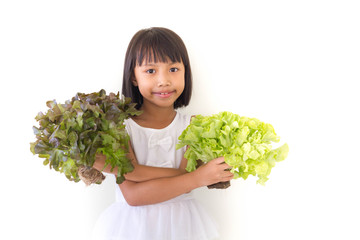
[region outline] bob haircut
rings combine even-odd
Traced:
[[[168,62],[169,60],[172,62],[183,62],[185,69],[185,87],[182,93],[174,103],[174,109],[188,105],[190,101],[192,92],[192,76],[188,54],[185,45],[180,37],[174,32],[165,28],[154,27],[138,31],[133,37],[130,42],[125,57],[123,76],[122,93],[125,97],[131,97],[133,103],[137,103],[136,108],[138,109],[142,106],[143,98],[138,88],[133,85],[132,81],[134,78],[134,70],[137,65],[141,66],[143,62]]]

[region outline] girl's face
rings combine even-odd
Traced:
[[[138,87],[140,92],[143,97],[143,107],[150,104],[160,107],[172,107],[176,99],[180,96],[184,89],[185,85],[185,68],[182,62],[171,62],[170,60],[167,62],[144,62],[141,66],[137,65],[134,70],[135,79],[133,79],[133,84]]]

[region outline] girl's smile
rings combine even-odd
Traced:
[[[166,98],[170,97],[177,92],[173,91],[169,91],[171,92],[153,92],[154,95],[156,95],[161,98]]]

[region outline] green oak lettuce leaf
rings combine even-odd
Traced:
[[[83,166],[92,167],[95,161],[95,154],[100,153],[106,155],[105,166],[110,165],[113,170],[117,166],[117,182],[120,183],[124,180],[124,174],[132,171],[133,167],[129,159],[127,159],[129,137],[125,129],[124,120],[132,116],[142,114],[135,107],[130,98],[119,97],[119,93],[115,94],[114,93],[106,94],[105,90],[88,94],[78,93],[72,99],[67,101],[63,104],[59,104],[55,100],[46,102],[48,109],[46,113],[40,112],[35,118],[40,127],[33,126],[33,130],[36,137],[36,142],[30,143],[30,149],[33,154],[38,154],[38,157],[44,159],[43,164],[47,165],[51,168],[64,174],[68,180],[79,182],[78,167]]]
[[[197,166],[197,160],[201,160],[202,162],[206,163],[216,158],[223,156],[226,163],[232,167],[230,171],[234,174],[234,178],[242,178],[246,180],[250,174],[258,177],[257,183],[264,185],[267,180],[270,173],[276,162],[284,160],[287,156],[289,149],[286,143],[279,148],[273,149],[271,144],[279,142],[280,138],[276,134],[272,125],[261,121],[255,118],[249,118],[225,111],[209,116],[198,115],[192,119],[191,123],[182,133],[179,138],[179,142],[177,145],[177,150],[185,146],[189,146],[184,156],[188,161],[186,170],[190,172],[195,170]]]

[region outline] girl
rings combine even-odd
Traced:
[[[116,202],[109,207],[100,217],[95,227],[94,234],[94,239],[111,240],[165,240],[216,239],[218,235],[215,225],[204,210],[198,204],[190,193],[194,189],[222,181],[228,181],[234,177],[229,171],[223,171],[229,167],[222,158],[215,159],[190,173],[186,173],[185,169],[187,161],[183,156],[186,149],[175,150],[176,140],[190,122],[191,116],[181,114],[175,109],[188,105],[191,97],[192,83],[191,69],[186,48],[180,37],[171,30],[164,28],[152,28],[141,30],[134,35],[127,49],[124,69],[122,93],[137,103],[137,108],[143,111],[141,115],[125,121],[127,131],[130,136],[130,152],[128,156],[134,165],[134,171],[125,175],[126,180],[116,188]],[[94,167],[112,174],[110,167],[103,169],[104,163],[104,156],[98,155]],[[117,169],[112,170],[116,173]]]

